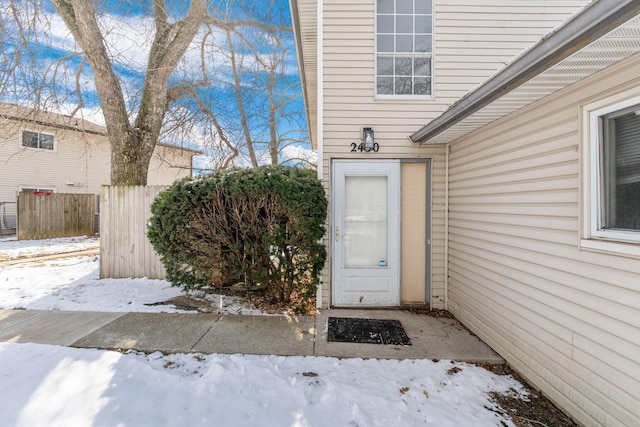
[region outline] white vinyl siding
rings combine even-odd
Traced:
[[[580,240],[585,219],[581,196],[589,192],[582,175],[581,154],[589,148],[581,106],[600,101],[625,89],[640,87],[640,57],[636,56],[503,119],[451,144],[449,191],[449,309],[537,387],[585,426],[640,425],[640,323],[640,257],[581,249]]]
[[[488,5],[471,0],[454,3],[433,0],[434,51],[433,68],[434,85],[431,99],[381,99],[376,96],[376,0],[326,0],[319,16],[323,16],[321,48],[322,78],[318,85],[320,107],[309,111],[322,111],[322,117],[311,117],[312,123],[321,123],[321,135],[312,135],[313,140],[322,144],[321,174],[327,194],[330,199],[329,172],[332,158],[351,159],[432,158],[431,297],[427,299],[434,308],[445,308],[445,146],[417,146],[408,141],[408,136],[442,113],[451,104],[512,60],[514,56],[537,41],[585,3],[583,0],[544,2],[529,0],[514,1],[501,0]],[[378,153],[352,153],[349,146],[353,142],[361,143],[362,127],[372,127],[380,147]],[[323,270],[321,306],[329,306],[331,258]],[[314,80],[317,76],[308,74],[307,79]],[[331,229],[329,221],[326,229]]]
[[[21,143],[22,133],[25,127],[24,122],[4,118],[0,120],[0,158],[2,162],[0,169],[0,202],[15,202],[17,192],[24,188],[52,188],[59,193],[87,193],[98,194],[101,185],[110,184],[110,148],[106,136],[79,132],[71,130],[45,126],[40,129],[29,129],[39,133],[53,135],[55,140],[55,151],[23,148]],[[152,158],[148,180],[149,185],[162,185],[169,184],[178,178],[191,175],[191,152],[158,145]]]
[[[153,156],[150,163],[148,175],[148,185],[169,185],[178,179],[192,175],[192,158],[193,152],[160,145],[156,145]]]

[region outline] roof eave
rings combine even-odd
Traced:
[[[542,39],[535,45],[479,87],[463,97],[440,116],[410,136],[411,141],[415,143],[424,143],[445,131],[452,126],[540,74],[640,13],[640,2],[636,0],[598,0],[590,5],[574,16],[563,25]]]
[[[313,149],[318,149],[311,133],[312,128],[311,123],[312,118],[310,112],[308,91],[307,76],[304,59],[302,36],[302,32],[300,20],[300,13],[298,5],[298,0],[289,0],[291,17],[292,21],[294,40],[296,48],[296,54],[302,89],[303,100],[308,130],[309,130],[309,138]]]

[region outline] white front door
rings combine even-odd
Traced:
[[[332,300],[333,306],[398,306],[400,299],[399,267],[400,213],[400,161],[333,161],[333,200],[334,218],[333,223]]]

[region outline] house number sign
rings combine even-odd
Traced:
[[[379,150],[379,145],[378,143],[374,143],[372,147],[365,147],[365,143],[355,144],[357,143],[353,142],[350,144],[351,148],[350,152],[378,152]]]

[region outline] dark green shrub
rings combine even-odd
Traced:
[[[153,203],[148,232],[149,239],[161,258],[167,272],[167,279],[174,285],[188,290],[209,285],[224,286],[240,282],[254,288],[263,288],[275,301],[288,302],[293,291],[304,297],[313,295],[318,284],[320,273],[326,258],[325,248],[319,241],[324,236],[327,202],[324,191],[313,170],[277,166],[254,169],[238,169],[218,172],[207,176],[180,180],[159,195]]]

